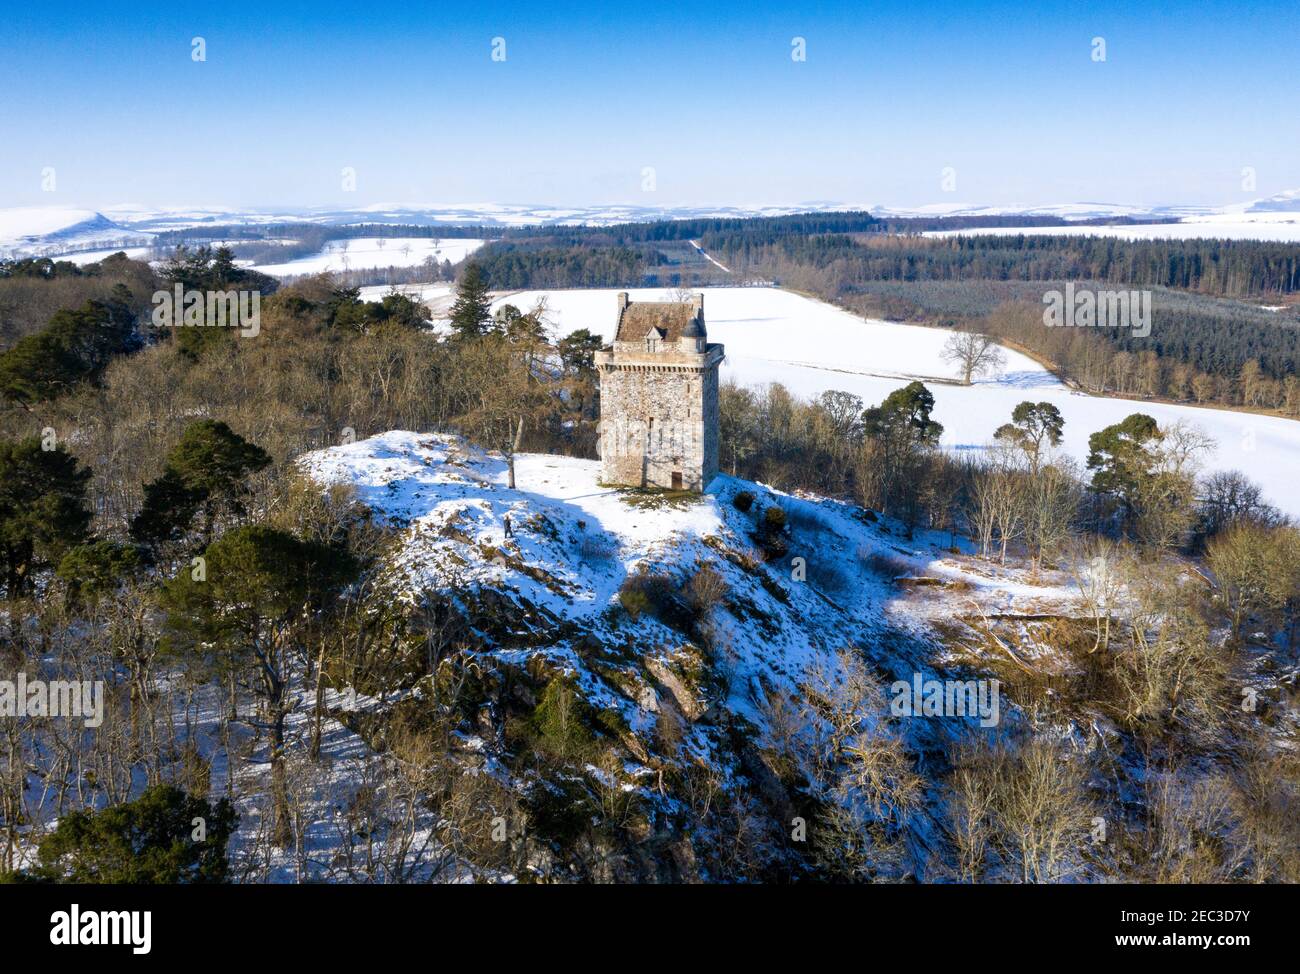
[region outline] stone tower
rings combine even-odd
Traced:
[[[703,491],[718,471],[718,368],[724,356],[723,345],[707,343],[702,294],[696,294],[691,302],[631,302],[626,292],[617,294],[618,319],[613,344],[595,355],[601,391],[600,450],[603,483]]]

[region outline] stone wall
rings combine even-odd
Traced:
[[[601,386],[600,450],[603,483],[672,488],[674,472],[681,474],[681,487],[701,492],[718,470],[718,365],[721,360],[721,347],[714,345],[704,355],[673,352],[633,354],[618,348],[597,355]]]

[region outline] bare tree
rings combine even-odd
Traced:
[[[957,332],[949,337],[941,353],[943,359],[958,366],[962,374],[964,385],[971,385],[974,378],[986,375],[997,375],[1005,366],[1005,356],[1000,345],[989,336],[972,332]]]

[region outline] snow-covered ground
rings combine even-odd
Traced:
[[[574,621],[584,631],[613,639],[624,623],[606,616],[626,578],[639,572],[667,573],[681,585],[704,563],[723,575],[730,592],[769,621],[762,626],[744,625],[728,614],[718,618],[735,653],[736,678],[726,705],[753,718],[749,691],[754,680],[784,682],[793,688],[810,666],[846,642],[889,623],[897,630],[923,627],[924,605],[880,574],[879,557],[908,576],[920,574],[961,587],[964,601],[977,601],[990,610],[1055,604],[1072,596],[1068,584],[1047,577],[1032,585],[986,564],[950,555],[947,535],[923,533],[905,543],[883,522],[865,522],[856,508],[834,501],[790,496],[722,474],[702,496],[663,500],[599,484],[600,462],[551,455],[521,454],[516,459],[517,488],[509,489],[505,459],[446,435],[395,431],[307,455],[299,462],[320,484],[350,484],[360,502],[405,531],[395,570],[398,591],[412,600],[425,591],[509,593],[521,606],[520,619]],[[807,559],[807,580],[795,580],[783,562],[773,569],[785,581],[780,595],[724,552],[755,556],[753,536],[758,512],[774,503],[785,508],[792,527],[789,554]],[[582,655],[562,638],[531,649],[579,672],[590,700],[620,709],[633,727],[645,727],[650,714],[586,670]],[[639,650],[669,660],[681,637],[644,616],[636,625]],[[753,510],[743,514],[730,501],[742,489],[758,496]]]
[[[60,206],[0,208],[0,258],[36,256],[53,256],[66,253],[112,247],[109,253],[132,244],[145,244],[153,240],[153,234],[139,231],[109,219],[97,211]]]
[[[256,270],[276,276],[285,276],[377,268],[418,266],[430,258],[439,263],[447,261],[455,264],[486,243],[481,239],[457,238],[382,238],[358,238],[330,241],[319,253],[284,263],[256,266]]]
[[[126,248],[112,248],[82,252],[57,257],[61,261],[67,261],[79,266],[95,263],[120,252],[124,252],[129,259],[140,260],[145,259],[151,251],[151,247],[128,247]]]
[[[363,287],[359,289],[360,299],[364,301],[380,301],[395,289],[400,293],[425,304],[433,314],[435,319],[449,314],[454,298],[454,287],[449,284],[415,284],[394,286],[382,285]]]
[[[769,726],[761,702],[767,692],[794,700],[818,672],[838,672],[837,650],[856,646],[888,680],[935,673],[952,662],[934,643],[932,624],[969,612],[1061,612],[1076,595],[1067,577],[1051,570],[1038,579],[952,552],[946,535],[924,531],[907,541],[899,524],[838,501],[788,495],[722,474],[703,495],[669,497],[600,485],[598,461],[532,454],[516,456],[517,487],[508,487],[506,460],[448,435],[390,431],[362,441],[306,454],[299,463],[319,483],[351,486],[358,500],[401,534],[387,575],[394,603],[416,605],[428,594],[452,600],[483,639],[479,651],[532,673],[565,672],[578,682],[584,699],[601,712],[616,712],[636,740],[653,740],[658,717],[666,710],[686,714],[684,749],[693,762],[716,763],[730,746],[718,732],[720,710],[730,711],[760,729]],[[707,612],[708,657],[688,638],[649,610],[633,613],[620,607],[620,594],[631,577],[649,573],[679,590],[707,567],[718,576],[717,600]],[[756,523],[773,504],[787,511],[788,557],[804,559],[806,575],[781,556],[765,563],[755,543]],[[907,722],[904,731],[920,751],[980,718]],[[619,778],[625,790],[653,781],[642,746],[633,743]],[[754,494],[753,506],[742,513],[733,501],[741,490]]]
[[[944,330],[867,320],[814,299],[774,288],[705,288],[705,314],[710,339],[727,345],[722,377],[748,386],[779,382],[801,397],[812,398],[831,388],[860,395],[867,404],[879,403],[888,393],[914,379],[924,380],[936,399],[934,418],[945,426],[942,444],[949,449],[980,449],[1022,400],[1051,401],[1066,419],[1063,449],[1081,463],[1086,459],[1088,435],[1139,411],[1153,416],[1162,426],[1180,421],[1196,425],[1212,437],[1217,446],[1206,469],[1240,469],[1262,485],[1269,500],[1292,515],[1300,516],[1300,421],[1223,410],[1091,396],[1071,391],[1035,361],[1008,350],[1006,372],[968,387],[953,384],[957,370],[939,356],[948,335]],[[496,299],[495,308],[508,301],[527,311],[539,297],[545,297],[556,334],[584,327],[611,340],[616,312],[616,289],[512,293]],[[652,289],[632,289],[632,300],[668,300],[670,292]]]
[[[1256,213],[1220,213],[1186,217],[1175,223],[1118,225],[1112,226],[1060,226],[989,228],[931,231],[925,235],[940,237],[983,235],[1100,236],[1128,240],[1171,239],[1198,239],[1211,238],[1281,242],[1300,242],[1300,212],[1260,212]]]

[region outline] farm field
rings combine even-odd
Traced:
[[[456,238],[395,237],[391,238],[359,238],[331,241],[318,253],[283,263],[255,266],[255,270],[276,276],[286,276],[387,267],[405,267],[418,266],[431,258],[440,264],[445,260],[455,264],[482,246],[485,241],[480,239]]]
[[[943,446],[949,450],[981,449],[1021,400],[1049,401],[1057,405],[1066,421],[1063,450],[1082,464],[1086,460],[1088,435],[1137,411],[1152,415],[1162,426],[1180,421],[1198,426],[1215,440],[1216,448],[1206,461],[1207,470],[1239,469],[1261,484],[1271,504],[1300,517],[1300,422],[1218,409],[1091,396],[1070,390],[1033,359],[1008,350],[1005,372],[967,387],[956,384],[955,368],[940,357],[947,331],[866,319],[802,295],[774,288],[704,288],[706,318],[710,340],[727,345],[722,378],[751,386],[779,382],[801,397],[813,398],[830,389],[851,392],[872,405],[915,378],[927,383],[936,400],[934,418],[944,425]],[[615,320],[616,289],[518,292],[497,298],[494,307],[511,302],[525,311],[544,295],[554,331],[561,334],[583,327],[610,340]],[[666,300],[670,293],[655,289],[632,289],[631,300]]]

